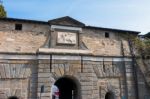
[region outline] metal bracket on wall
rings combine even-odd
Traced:
[[[50,65],[49,63],[50,67],[50,74],[52,71],[52,55],[50,55]]]
[[[81,73],[83,73],[83,56],[81,56]]]

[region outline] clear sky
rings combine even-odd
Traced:
[[[46,21],[55,18],[66,16],[70,16],[86,24],[87,25],[97,26],[110,28],[114,28],[130,30],[141,31],[143,35],[144,34],[148,32],[150,32],[150,0],[3,0],[3,4],[8,13],[8,17],[29,19]]]

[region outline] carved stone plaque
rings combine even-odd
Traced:
[[[76,44],[77,40],[76,41],[77,36],[76,38],[76,33],[66,32],[58,32],[57,37],[57,43],[60,44],[74,44],[72,45]]]

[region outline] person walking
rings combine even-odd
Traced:
[[[51,99],[59,99],[59,94],[60,96],[59,89],[54,83],[55,83],[55,79],[51,77],[50,79],[52,87],[51,85]]]

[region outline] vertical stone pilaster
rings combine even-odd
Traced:
[[[41,97],[41,99],[50,99],[50,78],[49,80],[50,76],[50,73],[51,75],[50,70],[50,60],[39,60],[38,65],[38,77],[37,90],[37,94],[38,98]],[[44,93],[40,93],[41,89],[41,86],[44,85]]]
[[[29,93],[28,98],[31,99],[37,99],[37,91],[38,77],[38,61],[34,61],[34,66],[32,66],[32,73],[29,79],[29,85],[27,85],[31,88],[28,89]]]
[[[133,70],[132,62],[128,61],[125,62],[126,71],[126,75],[127,79],[125,80],[127,80],[128,94],[128,99],[136,99],[135,90],[136,92],[135,87],[135,83],[134,79]]]
[[[81,75],[79,79],[80,79],[81,87],[81,91],[82,99],[98,99],[99,97],[99,90],[97,88],[97,78],[95,73],[94,72],[93,68],[94,62],[86,61],[84,61],[83,64],[83,72],[79,75]]]

